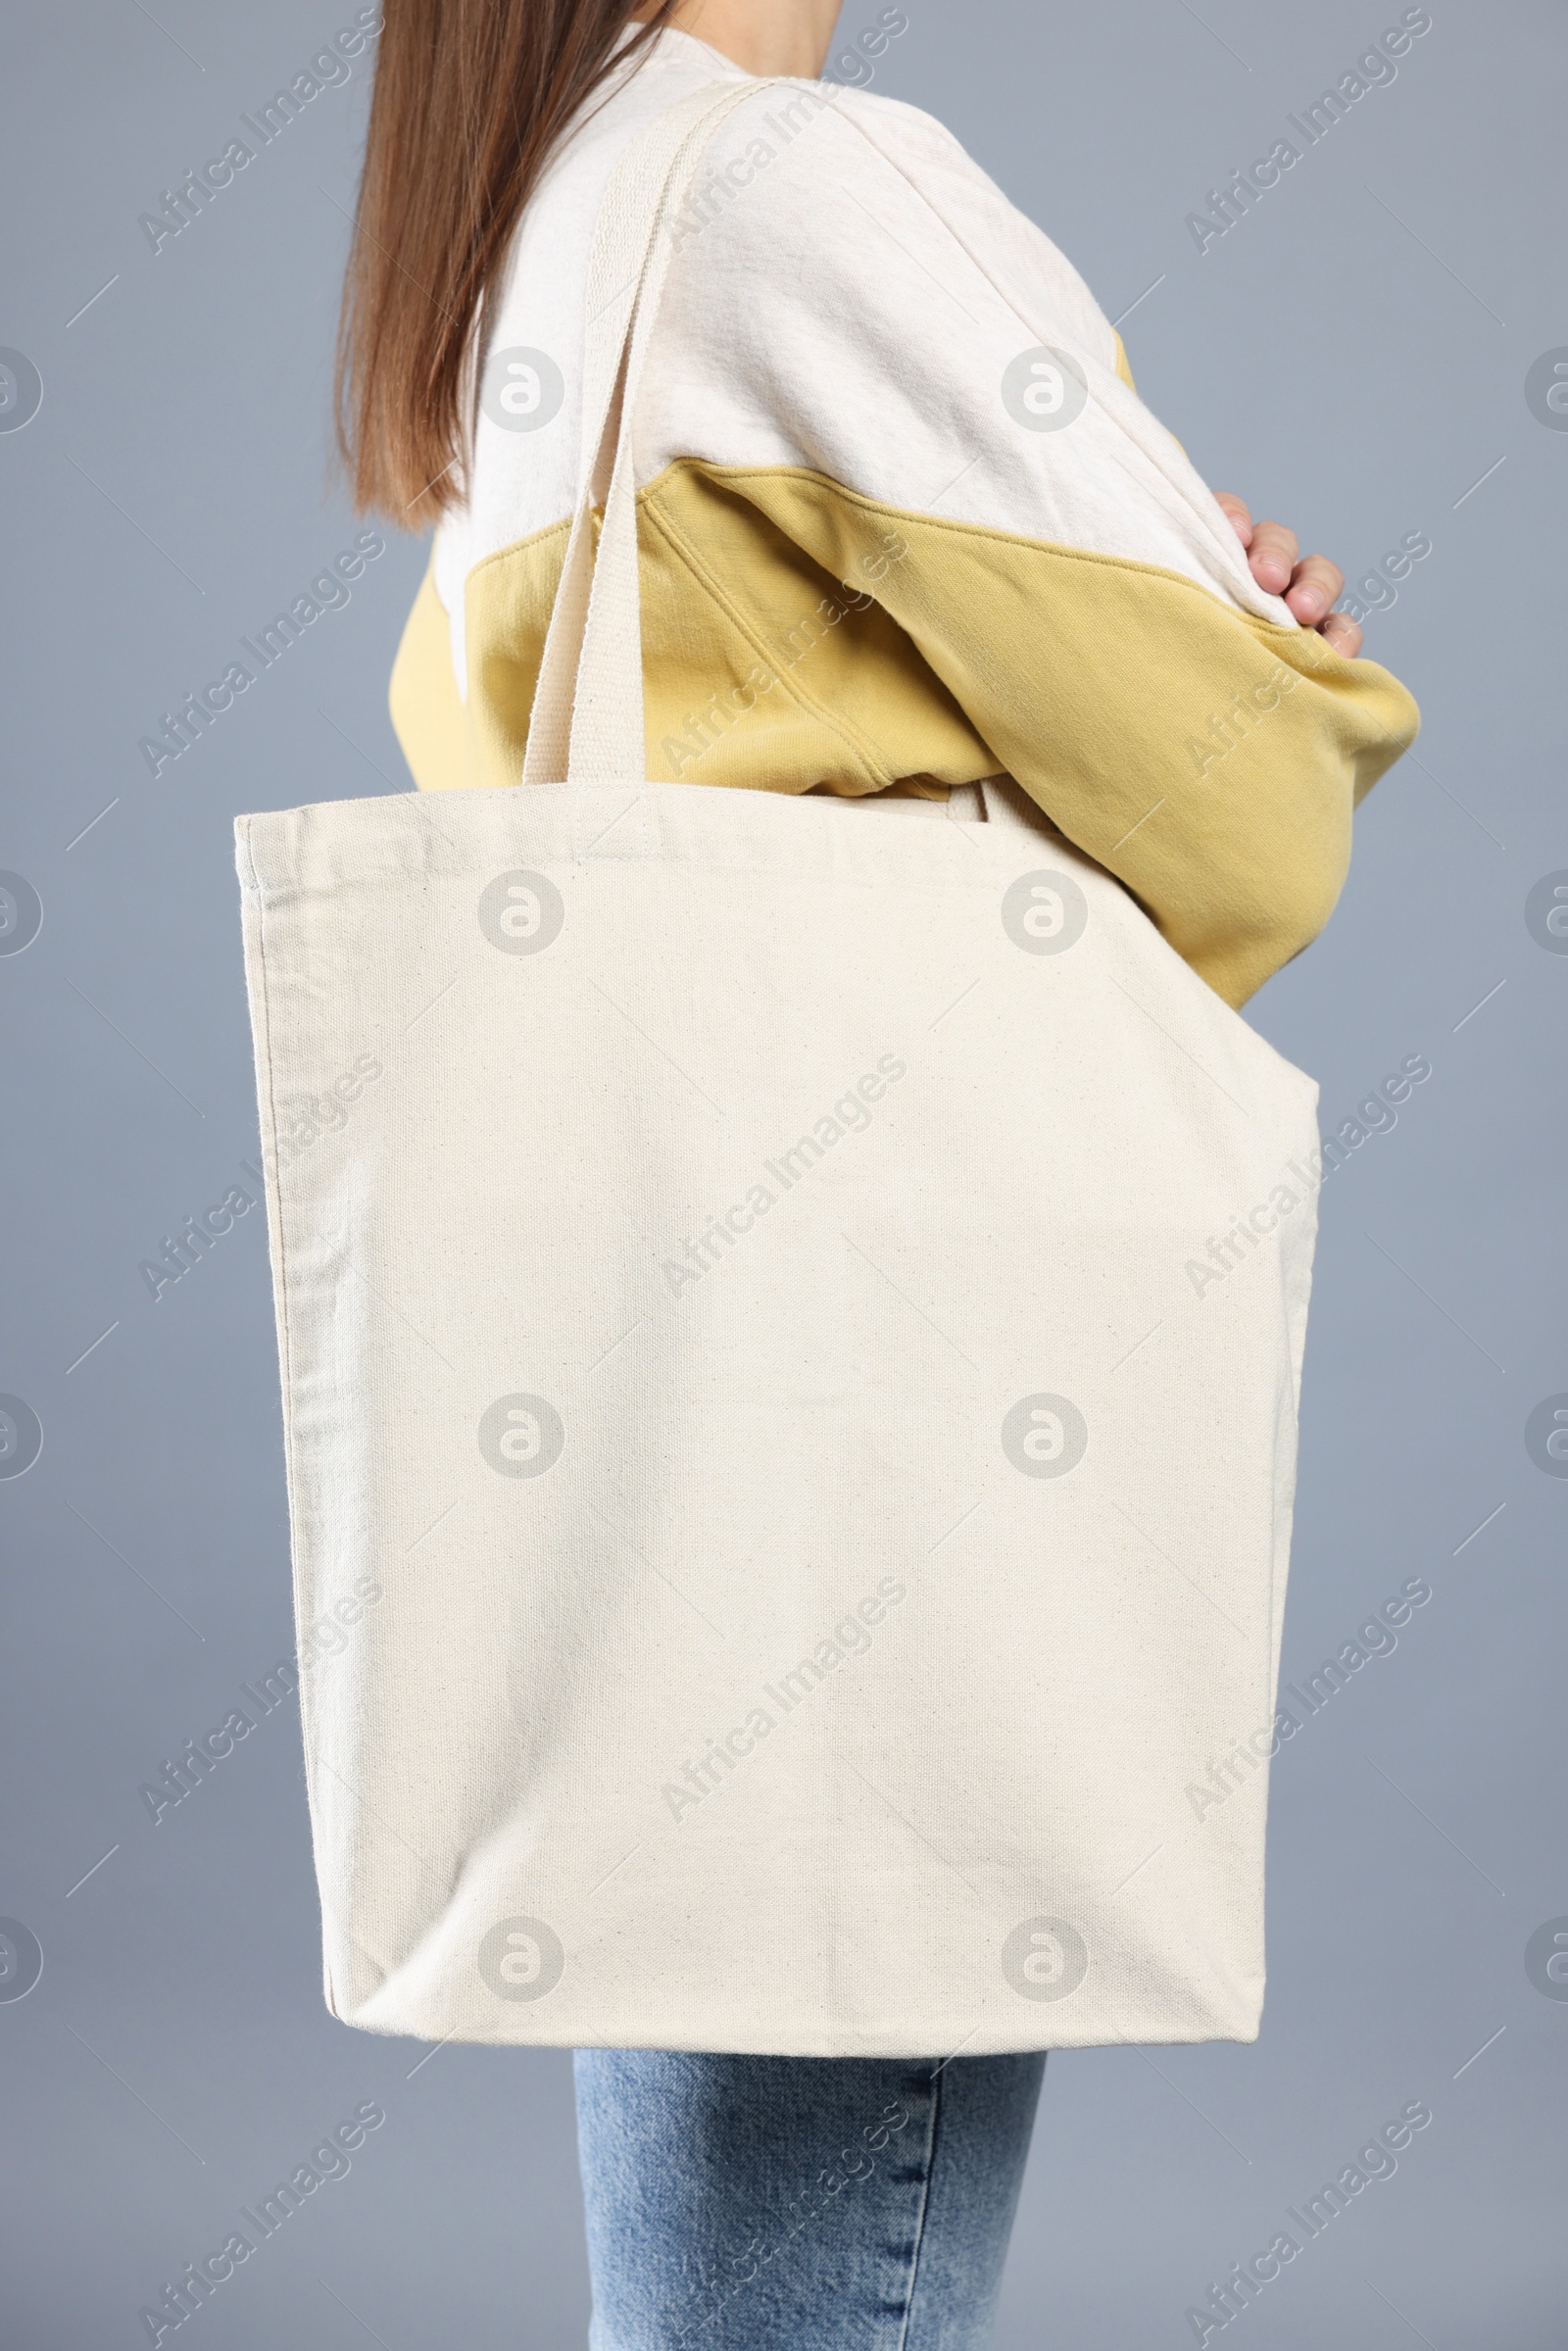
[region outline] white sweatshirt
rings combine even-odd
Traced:
[[[1186,959],[1235,1005],[1318,933],[1344,883],[1353,805],[1414,736],[1418,715],[1407,692],[1374,662],[1343,661],[1253,581],[1233,528],[1176,442],[1136,397],[1117,337],[1074,269],[929,116],[858,91],[805,83],[764,87],[721,126],[681,224],[635,425],[649,777],[785,791],[943,793],[1000,770],[1016,776],[1063,834],[1124,882]],[[651,117],[704,83],[748,77],[709,45],[668,29],[561,146],[528,205],[487,324],[466,501],[443,519],[393,675],[393,715],[417,783],[424,789],[514,784],[575,491],[585,270],[598,203],[618,154]]]

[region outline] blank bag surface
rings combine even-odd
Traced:
[[[1315,1089],[1184,965],[1133,901],[999,777],[961,818],[938,804],[870,805],[645,781],[629,426],[667,245],[662,231],[717,121],[756,84],[722,83],[662,117],[617,167],[595,240],[582,488],[520,783],[511,788],[344,801],[239,819],[238,850],[277,1307],[308,1775],[331,2009],[357,2026],[427,2038],[853,2055],[1253,2037],[1261,2002],[1263,1826],[1311,1252]],[[1214,1803],[1210,1768],[1242,1747],[1257,1761]],[[590,517],[609,464],[597,561]]]

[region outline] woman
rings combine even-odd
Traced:
[[[388,0],[342,340],[344,439],[360,503],[436,532],[432,561],[396,662],[393,716],[422,793],[517,785],[575,498],[590,244],[606,184],[637,136],[697,90],[776,75],[722,123],[681,206],[634,426],[648,776],[657,782],[848,799],[918,816],[938,802],[989,816],[1007,805],[984,784],[1004,769],[1063,841],[1118,882],[1187,967],[1234,1008],[1319,932],[1344,880],[1352,805],[1414,735],[1409,697],[1358,655],[1361,630],[1332,610],[1342,573],[1233,498],[1213,499],[1135,394],[1120,342],[1070,267],[928,117],[878,98],[820,85],[839,0],[671,0],[628,14],[624,0]],[[745,2055],[715,2052],[695,2015],[660,2048],[580,2048],[575,2063],[598,2351],[684,2344],[956,2351],[987,2341],[1044,2064],[1043,2047],[1120,2029],[1058,2030],[1049,2008],[983,2034],[984,2055],[869,2029],[841,2054],[800,2055],[804,2026],[760,2027]],[[1250,2037],[1257,1984],[1235,1994],[1130,2017],[1130,2038]],[[1049,2000],[1076,1976],[1072,1928],[1029,1919],[1013,1988]],[[674,1823],[710,1801],[749,1745],[718,1746],[664,1788]],[[563,1966],[523,1920],[496,1967],[525,1998]],[[1058,1466],[1065,1422],[1037,1407],[1014,1464],[1031,1476]],[[358,2021],[433,2033],[447,2011],[367,2000]],[[1054,945],[1055,901],[1023,916],[1031,951]],[[1232,1259],[1213,1242],[1191,1286],[1228,1279]],[[673,1284],[706,1281],[710,1262],[694,1244]]]

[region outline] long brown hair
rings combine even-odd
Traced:
[[[482,300],[503,265],[516,221],[563,129],[612,69],[632,62],[672,14],[677,0],[666,0],[617,56],[614,47],[637,0],[385,0],[361,189],[338,333],[335,407],[338,442],[359,509],[377,508],[405,527],[419,528],[464,496],[468,435],[465,404],[468,358]]]

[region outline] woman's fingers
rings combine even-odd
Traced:
[[[1329,559],[1314,554],[1306,558],[1295,569],[1285,600],[1298,620],[1307,626],[1318,626],[1344,589],[1344,573]]]
[[[1251,574],[1264,591],[1282,598],[1299,624],[1320,631],[1336,653],[1354,659],[1362,643],[1362,629],[1346,614],[1335,614],[1331,609],[1344,588],[1344,573],[1327,558],[1313,554],[1301,560],[1297,535],[1287,527],[1271,520],[1253,521],[1246,503],[1233,494],[1216,492],[1215,500],[1230,519],[1247,554]]]
[[[1297,535],[1287,527],[1265,519],[1253,525],[1249,550],[1249,562],[1254,579],[1270,594],[1284,595],[1296,571],[1299,551]]]
[[[1216,502],[1229,517],[1244,547],[1250,546],[1252,534],[1252,525],[1250,514],[1245,502],[1233,494],[1216,492]]]

